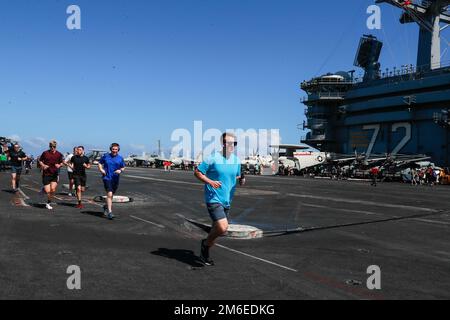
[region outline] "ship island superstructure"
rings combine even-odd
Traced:
[[[310,130],[303,142],[324,151],[340,154],[364,154],[367,159],[376,154],[388,154],[392,156],[399,154],[422,154],[430,156],[437,165],[450,166],[450,62],[441,61],[440,32],[450,24],[450,15],[448,8],[450,0],[423,1],[419,4],[412,1],[392,0],[380,0],[376,3],[384,2],[402,9],[401,23],[416,23],[420,26],[417,60],[417,66],[407,65],[389,70],[382,70],[379,59],[383,43],[371,35],[365,35],[361,38],[354,65],[364,70],[364,76],[359,79],[354,76],[355,71],[330,73],[301,83],[301,88],[309,95],[303,101],[307,120],[303,127]]]

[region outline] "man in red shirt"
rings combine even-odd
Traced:
[[[372,169],[371,167],[370,173],[372,177],[372,181],[371,185],[376,187],[377,185],[377,181],[379,173],[379,168],[377,167],[373,167]]]
[[[165,171],[169,171],[169,172],[171,171],[171,167],[172,163],[169,161],[164,161],[163,166],[164,164]]]
[[[412,4],[412,1],[410,0],[405,0],[402,5],[405,7],[406,7]]]
[[[64,163],[64,158],[62,154],[56,150],[57,146],[57,142],[52,140],[49,144],[50,149],[46,151],[40,156],[39,161],[42,170],[44,190],[47,195],[47,202],[46,207],[48,210],[52,210],[51,203],[56,190],[59,179],[59,172]]]

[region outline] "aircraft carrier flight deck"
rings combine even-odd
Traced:
[[[448,276],[450,215],[447,186],[432,187],[382,183],[375,188],[366,182],[338,181],[293,177],[248,176],[246,185],[237,189],[231,212],[231,223],[255,230],[249,233],[239,232],[222,238],[211,251],[216,266],[203,266],[199,261],[200,240],[206,237],[205,229],[210,222],[203,200],[203,188],[190,171],[165,172],[157,169],[129,168],[123,173],[119,195],[130,198],[132,202],[115,204],[115,220],[111,221],[103,217],[101,202],[94,201],[104,192],[99,174],[94,168],[88,172],[88,189],[84,197],[84,210],[75,209],[76,199],[68,196],[62,185],[68,183],[66,175],[62,174],[53,212],[44,208],[45,199],[40,195],[41,179],[38,169],[22,177],[21,190],[14,194],[9,189],[9,172],[0,172],[0,247],[2,259],[0,266],[0,299],[177,299],[210,300],[239,299],[251,300],[320,299],[449,299],[450,281]],[[67,290],[68,266],[79,266],[81,273],[81,290]],[[367,285],[369,266],[378,266],[381,274],[381,290],[370,290]]]

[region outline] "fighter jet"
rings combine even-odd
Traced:
[[[193,163],[195,164],[199,164],[197,162],[192,159],[189,158],[177,157],[166,158],[162,157],[156,157],[155,160],[157,166],[162,167],[164,162],[170,162],[172,168],[178,168],[182,166],[182,165],[189,166]]]
[[[274,162],[274,161],[271,155],[266,155],[262,156],[258,155],[252,155],[245,158],[245,159],[241,161],[241,165],[244,171],[251,173],[255,173],[259,170],[260,172],[267,168],[271,168]]]
[[[92,164],[97,165],[99,161],[105,153],[109,152],[108,151],[99,149],[90,149],[88,154],[85,155],[88,157]]]
[[[124,157],[124,161],[127,166],[135,166],[134,156],[135,157],[137,157],[137,155],[128,155],[125,159]]]
[[[134,160],[134,165],[139,166],[152,166],[156,164],[157,156],[153,155],[148,155],[144,153],[142,156],[132,156],[133,162]]]

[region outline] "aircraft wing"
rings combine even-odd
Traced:
[[[348,158],[336,158],[331,160],[334,162],[342,163],[344,162],[348,162],[356,160],[356,157],[350,157]]]
[[[155,159],[151,157],[134,157],[131,159],[135,160],[140,161],[155,161]]]
[[[406,163],[415,162],[426,161],[431,159],[431,157],[424,157],[420,158],[418,158],[406,160],[402,161]]]
[[[381,157],[383,158],[370,158],[366,160],[368,163],[378,162],[381,161],[385,161],[386,159],[386,157]]]
[[[282,145],[271,145],[268,147],[282,149],[287,149],[302,150],[311,149],[312,147],[305,145],[299,145],[289,144],[286,144]]]
[[[413,163],[424,161],[427,161],[431,159],[431,157],[422,157],[420,158],[416,158],[403,160],[396,162],[396,165],[399,166],[403,166],[408,164]]]

